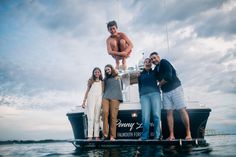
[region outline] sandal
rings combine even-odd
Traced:
[[[104,135],[103,136],[101,139],[102,140],[108,140],[108,137]]]
[[[167,140],[171,141],[175,140],[175,137],[168,137]]]
[[[189,140],[188,141],[192,140],[192,137],[190,136],[186,136],[185,140]]]
[[[111,137],[110,136],[110,141],[115,141],[115,138]]]
[[[92,140],[92,137],[88,137],[87,141],[88,140]]]

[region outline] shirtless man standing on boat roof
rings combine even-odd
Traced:
[[[122,60],[122,66],[123,70],[126,70],[127,67],[126,62],[126,58],[128,58],[132,50],[133,46],[132,42],[130,40],[124,33],[120,32],[117,31],[118,27],[116,21],[111,21],[107,23],[107,28],[111,35],[107,38],[106,42],[107,46],[107,50],[108,54],[112,56],[115,59],[116,63],[116,69],[119,69],[120,60]]]

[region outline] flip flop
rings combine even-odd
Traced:
[[[90,137],[88,138],[86,139],[90,141],[92,140],[92,137]]]
[[[104,136],[100,139],[103,140],[107,140],[110,139],[106,136]]]
[[[115,141],[115,138],[112,137],[111,136],[110,141]]]
[[[189,140],[188,141],[192,140],[192,137],[186,137],[185,140]]]
[[[171,141],[175,140],[175,137],[168,137],[167,140]]]

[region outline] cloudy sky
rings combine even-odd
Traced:
[[[114,61],[106,52],[105,40],[109,34],[106,27],[106,23],[111,20],[117,20],[120,31],[125,32],[133,42],[134,48],[131,56],[128,60],[128,65],[132,66],[138,63],[144,52],[146,56],[153,51],[159,52],[162,58],[168,59],[176,68],[183,85],[187,101],[198,101],[201,106],[211,107],[212,111],[207,125],[207,129],[213,129],[217,132],[236,133],[236,103],[236,15],[236,1],[232,0],[182,0],[180,4],[179,0],[151,0],[147,1],[137,0],[112,0],[108,1],[102,0],[98,1],[88,0],[0,0],[0,136],[0,140],[25,139],[66,139],[73,138],[72,130],[65,114],[74,107],[81,104],[86,87],[86,80],[90,77],[92,69],[97,66],[103,69],[106,64],[110,63],[114,65]],[[189,108],[197,107],[189,104]]]

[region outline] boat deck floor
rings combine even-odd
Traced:
[[[152,139],[148,140],[128,139],[116,139],[115,141],[105,140],[94,140],[80,139],[76,139],[71,141],[75,146],[76,147],[103,147],[116,146],[131,145],[131,146],[135,145],[139,146],[144,145],[158,145],[169,146],[173,145],[178,146],[191,145],[196,146],[200,145],[204,145],[206,144],[206,140],[204,139],[194,139],[190,140],[180,139],[176,139],[171,141],[169,140],[156,140]]]

